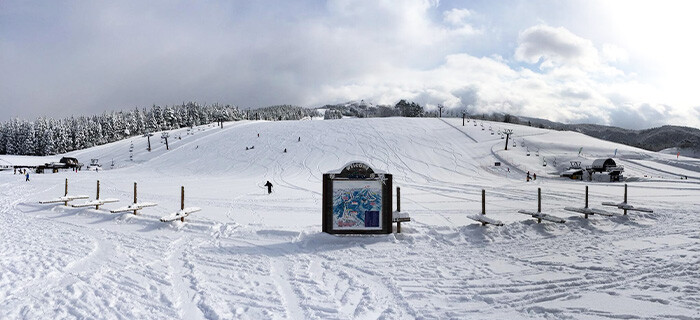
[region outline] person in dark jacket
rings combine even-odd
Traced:
[[[26,180],[24,181],[30,181],[29,176],[29,172],[27,172],[25,176],[26,176]]]
[[[268,194],[271,194],[273,185],[272,185],[268,180],[264,186],[266,186],[268,190]]]

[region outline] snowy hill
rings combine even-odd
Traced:
[[[700,274],[696,266],[700,259],[700,215],[700,163],[695,159],[651,152],[597,139],[578,133],[483,121],[463,123],[461,119],[375,118],[330,120],[226,122],[222,128],[211,125],[170,131],[168,151],[157,132],[151,139],[152,149],[149,153],[145,136],[69,153],[85,163],[98,158],[104,170],[32,175],[30,183],[9,171],[0,172],[0,270],[0,318],[40,317],[195,319],[199,318],[390,319],[431,318],[697,318],[700,298]],[[413,221],[403,224],[401,234],[367,237],[339,237],[321,233],[321,175],[354,160],[364,161],[376,168],[393,174],[394,185],[402,188],[402,210],[410,213]],[[583,206],[584,182],[565,180],[557,176],[572,161],[588,162],[612,155],[630,179],[628,203],[653,208],[654,212],[589,218],[562,210],[564,206]],[[106,209],[128,205],[133,197],[133,182],[138,182],[138,201],[158,202],[158,206],[144,209],[139,216],[102,209],[39,205],[38,201],[62,196],[64,179],[69,178],[69,194],[94,196],[96,180],[100,180],[102,197],[119,198],[120,204],[105,205]],[[592,208],[604,201],[622,202],[623,183],[589,183]],[[516,211],[537,209],[537,188],[543,189],[542,211],[567,220],[565,224],[539,223]],[[180,209],[180,186],[185,186],[185,205],[203,208],[182,222],[162,223],[157,219]],[[481,188],[486,190],[487,216],[505,222],[504,227],[483,227],[466,217],[481,210]],[[514,129],[507,152],[498,132]],[[538,174],[537,181],[524,182],[527,171]],[[272,195],[262,186],[268,180],[274,185]]]

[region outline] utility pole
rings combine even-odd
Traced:
[[[509,150],[508,149],[509,136],[513,133],[513,130],[511,129],[505,129],[504,132],[506,134],[505,149],[505,150]]]

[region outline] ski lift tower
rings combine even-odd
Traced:
[[[151,149],[150,136],[153,136],[153,134],[149,132],[147,132],[147,133],[143,135],[143,137],[147,137],[148,141],[148,147],[147,149],[150,153]]]
[[[504,129],[503,132],[506,136],[505,146],[505,150],[508,150],[508,148],[507,148],[510,135],[514,132],[513,131],[512,129]]]
[[[166,150],[169,150],[169,146],[168,142],[169,134],[168,132],[163,132],[161,136],[161,138],[165,140],[166,148]]]

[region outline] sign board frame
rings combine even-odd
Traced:
[[[372,169],[369,165],[363,162],[355,161],[347,164],[335,172],[331,172],[323,174],[322,223],[322,231],[331,234],[388,234],[393,232],[392,214],[393,210],[393,195],[392,190],[393,186],[392,175],[384,172]],[[365,221],[365,225],[369,224],[378,225],[365,227],[361,226],[351,227],[340,227],[334,224],[334,191],[341,192],[345,190],[352,190],[353,194],[349,194],[343,198],[353,203],[357,201],[370,201],[374,199],[352,199],[349,197],[369,195],[370,198],[381,189],[381,198],[377,200],[381,203],[381,210],[365,211],[361,213],[353,212],[367,219],[367,213],[372,211],[371,222]],[[338,206],[344,204],[335,203]]]

